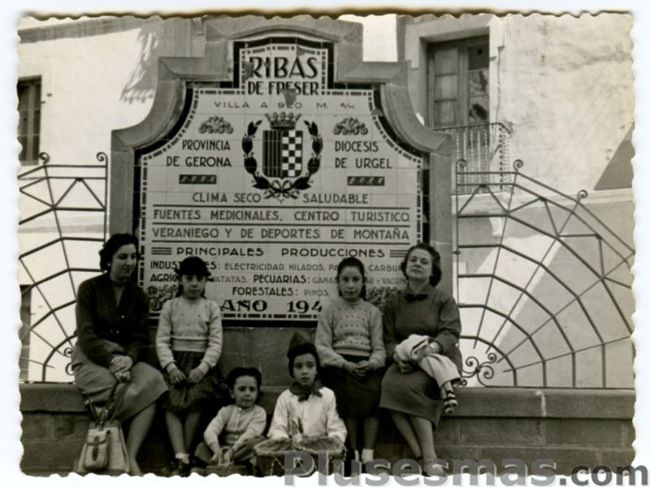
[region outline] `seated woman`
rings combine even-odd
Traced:
[[[387,356],[393,360],[382,381],[380,407],[388,409],[397,428],[420,463],[425,475],[440,475],[444,472],[435,452],[433,434],[443,411],[442,394],[447,400],[447,408],[455,407],[455,397],[451,381],[445,377],[444,392],[434,378],[413,359],[404,362],[402,354],[396,352],[396,345],[403,342],[413,335],[426,336],[427,353],[434,358],[439,354],[449,359],[454,368],[461,369],[461,357],[458,345],[461,327],[458,308],[453,298],[436,287],[441,278],[440,254],[428,243],[420,243],[409,249],[401,267],[407,281],[407,288],[388,301],[384,309],[384,328]],[[422,353],[416,356],[422,360]]]
[[[75,384],[85,399],[98,403],[106,403],[117,381],[126,383],[123,399],[118,405],[116,416],[119,420],[131,419],[126,443],[131,475],[140,475],[141,471],[136,459],[137,454],[153,420],[156,400],[167,390],[162,374],[156,369],[141,361],[141,350],[149,345],[147,323],[149,309],[146,294],[130,279],[138,261],[137,239],[129,234],[114,234],[104,245],[100,252],[100,264],[103,274],[80,283],[77,294],[76,311],[76,326],[77,342],[74,348],[71,363]]]

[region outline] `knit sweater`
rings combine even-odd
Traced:
[[[386,358],[383,336],[381,313],[378,308],[366,301],[361,299],[354,303],[350,303],[338,296],[326,306],[320,315],[316,334],[315,343],[322,366],[343,367],[345,360],[341,355],[349,355],[368,359],[377,368],[384,366]]]
[[[203,298],[191,301],[180,296],[164,303],[160,316],[156,339],[156,350],[160,364],[163,369],[174,362],[174,351],[194,352],[205,353],[201,364],[207,370],[215,366],[219,359],[222,347],[222,330],[220,310],[216,302]]]
[[[257,405],[247,409],[243,409],[233,404],[220,409],[217,415],[210,423],[206,429],[204,435],[204,440],[213,452],[217,452],[221,445],[219,439],[220,435],[224,446],[231,446],[235,451],[246,440],[263,434],[266,424],[266,413],[264,409]]]

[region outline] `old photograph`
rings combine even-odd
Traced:
[[[17,253],[13,258],[20,290],[17,362],[22,474],[32,477],[77,474],[183,477],[242,475],[260,477],[320,474],[441,477],[464,473],[593,479],[593,472],[613,478],[635,466],[635,401],[635,355],[643,349],[632,335],[640,325],[635,210],[638,174],[635,14],[626,9],[568,15],[514,11],[382,11],[372,15],[340,8],[335,14],[193,11],[156,15],[89,12],[56,18],[27,13],[17,21],[14,82],[19,150],[16,163]]]

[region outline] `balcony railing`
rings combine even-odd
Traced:
[[[452,136],[452,149],[451,160],[455,162],[460,160],[465,161],[464,170],[469,173],[490,173],[482,175],[479,183],[485,183],[490,184],[493,191],[502,191],[506,189],[505,185],[511,182],[510,139],[512,130],[501,122],[477,125],[441,128],[435,130]],[[476,187],[466,186],[461,173],[461,179],[455,189],[457,194],[471,194]]]

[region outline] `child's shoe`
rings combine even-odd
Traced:
[[[190,470],[190,474],[197,474],[203,476],[204,476],[207,474],[206,469],[198,466],[192,466]]]
[[[450,391],[447,391],[443,400],[443,409],[445,414],[450,414],[454,412],[458,406],[458,402],[454,390]]]
[[[189,476],[191,468],[191,464],[183,461],[179,459],[175,459],[173,463],[172,467],[169,473],[169,476],[178,476],[185,477]]]

